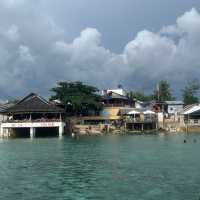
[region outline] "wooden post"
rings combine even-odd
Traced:
[[[6,138],[10,137],[9,136],[9,129],[7,127],[5,130],[6,134]]]
[[[4,134],[4,129],[5,128],[1,127],[0,132],[0,138],[3,138]]]
[[[187,116],[187,122],[186,133],[188,133],[188,129],[189,119],[189,113]]]
[[[142,122],[141,127],[142,125],[142,131],[144,131],[144,124]]]
[[[61,124],[59,127],[59,138],[62,138],[64,131],[64,126]]]
[[[32,127],[30,129],[30,137],[32,140],[35,136],[35,129],[36,128]]]

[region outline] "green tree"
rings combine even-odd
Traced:
[[[132,91],[128,93],[128,97],[133,100],[136,100],[134,99],[145,102],[153,100],[152,99],[152,95],[145,95],[143,92],[137,91],[134,92]]]
[[[100,111],[102,107],[101,98],[101,96],[97,94],[99,90],[95,87],[88,85],[84,84],[81,82],[68,82],[64,81],[66,82],[61,82],[57,83],[56,87],[53,87],[50,91],[54,93],[50,98],[50,100],[60,100],[65,107],[67,113],[70,113],[70,115],[80,115],[78,114],[86,115],[91,114],[89,113],[94,112],[96,113]]]
[[[197,80],[193,80],[193,81],[188,82],[184,89],[182,90],[183,94],[182,93],[184,104],[187,105],[197,103],[199,102],[199,98],[197,96],[197,92],[199,91],[200,87],[200,85],[198,81]]]
[[[172,94],[169,82],[165,80],[163,80],[159,82],[157,86],[157,88],[154,92],[154,96],[153,94],[155,100],[159,102],[170,101],[172,101],[176,99]]]

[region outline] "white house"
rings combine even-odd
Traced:
[[[184,103],[181,101],[165,101],[166,110],[168,114],[175,114],[179,113],[183,111]]]
[[[126,96],[127,94],[127,92],[122,88],[119,88],[115,89],[107,89],[102,91],[102,94],[103,96],[112,92],[118,94],[122,96]]]

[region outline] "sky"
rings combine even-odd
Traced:
[[[36,92],[42,95],[46,96],[50,95],[49,89],[56,85],[57,81],[82,81],[85,83],[94,85],[100,89],[115,88],[120,84],[128,90],[140,90],[149,94],[156,87],[156,83],[161,80],[166,80],[170,82],[173,92],[176,96],[180,96],[180,92],[187,82],[194,79],[199,79],[200,69],[200,1],[194,0],[170,0],[166,1],[154,0],[45,0],[0,0],[0,99],[6,99],[18,97],[25,95],[30,92]]]

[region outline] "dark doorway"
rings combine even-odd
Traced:
[[[48,137],[58,137],[59,133],[59,131],[58,127],[46,127],[48,128],[44,127],[46,128],[36,128],[36,131],[35,136],[38,137],[43,137],[41,138]]]
[[[11,136],[15,138],[30,138],[30,128],[16,128],[12,129],[12,131]]]

